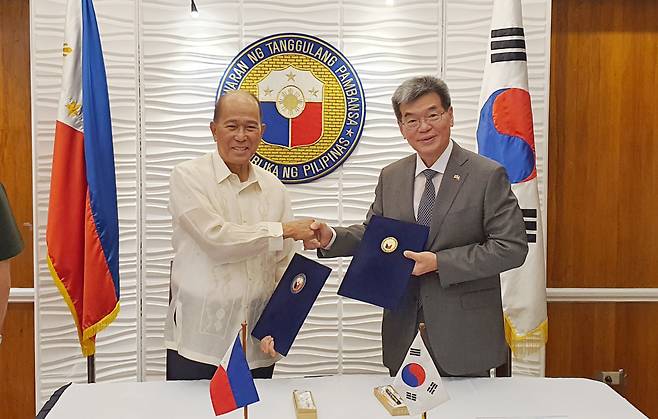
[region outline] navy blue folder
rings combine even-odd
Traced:
[[[395,309],[405,292],[414,266],[414,261],[403,256],[405,249],[419,252],[424,250],[430,229],[426,226],[374,215],[367,226],[363,237],[341,284],[337,294],[389,309]]]
[[[275,350],[282,355],[287,355],[312,306],[331,272],[331,268],[296,253],[292,259],[254,328],[251,333],[255,338],[260,339],[269,335],[274,338]]]

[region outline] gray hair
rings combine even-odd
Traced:
[[[213,121],[217,122],[219,118],[220,110],[221,103],[225,97],[230,96],[236,96],[249,97],[254,100],[259,109],[259,115],[262,122],[262,111],[258,97],[251,92],[247,90],[243,89],[238,90],[231,90],[227,91],[217,98],[215,105],[213,116]]]
[[[445,82],[437,77],[428,75],[411,78],[405,81],[396,89],[391,99],[393,108],[398,121],[401,121],[400,105],[411,102],[426,94],[434,92],[440,97],[442,107],[446,110],[450,108],[451,102],[449,90]]]

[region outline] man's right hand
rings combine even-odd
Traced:
[[[306,241],[315,238],[315,232],[309,227],[316,221],[312,219],[305,219],[303,220],[297,220],[285,223],[282,224],[283,230],[283,239],[291,238],[295,240],[301,240]]]
[[[327,247],[332,239],[333,235],[331,228],[325,223],[315,221],[310,225],[310,229],[315,232],[313,239],[304,241],[304,248],[307,250],[314,250],[319,248],[323,249]]]

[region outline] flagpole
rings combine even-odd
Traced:
[[[245,355],[245,359],[246,359],[247,343],[247,325],[246,321],[243,321],[241,325],[242,330],[242,343],[243,351]],[[248,405],[245,405],[243,409],[244,415],[244,419],[248,419]]]
[[[418,326],[419,332],[421,336],[421,339],[424,339],[424,336],[426,332],[426,327],[424,322],[420,322]],[[421,417],[423,419],[427,419],[427,412],[422,412]]]
[[[87,356],[87,369],[88,383],[95,383],[95,356],[94,354]]]

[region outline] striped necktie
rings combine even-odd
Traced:
[[[422,225],[431,226],[431,221],[433,208],[436,198],[435,188],[432,180],[438,172],[431,169],[426,169],[421,172],[426,178],[426,183],[419,205],[417,215],[417,223]]]

